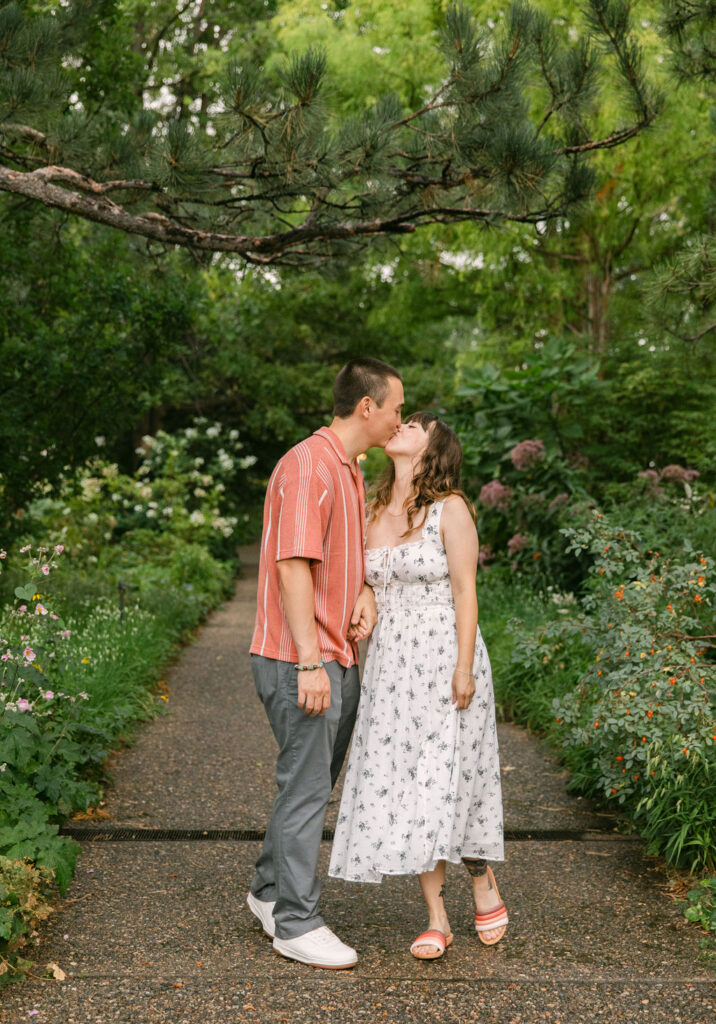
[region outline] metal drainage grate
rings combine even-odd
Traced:
[[[59,834],[83,842],[175,842],[220,841],[261,842],[265,836],[265,829],[178,829],[107,827],[83,827],[67,825],[59,829]],[[507,829],[504,838],[508,842],[540,841],[544,842],[567,841],[593,842],[598,841],[639,841],[639,836],[625,835],[612,831],[564,829]],[[327,842],[334,839],[334,829],[328,828],[323,830],[322,839]]]

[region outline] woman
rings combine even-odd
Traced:
[[[489,946],[501,940],[508,918],[487,860],[503,860],[502,804],[490,664],[477,623],[476,578],[478,541],[470,505],[458,485],[463,453],[455,433],[437,416],[419,412],[408,418],[384,449],[392,461],[369,508],[366,546],[366,578],[375,591],[380,616],[368,646],[361,697],[337,825],[329,874],[352,881],[379,882],[384,874],[418,874],[429,915],[429,927],[410,947],[415,958],[435,960],[453,941],[443,901],[447,861],[464,863],[471,877],[478,937]]]

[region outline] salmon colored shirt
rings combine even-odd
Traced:
[[[283,609],[276,561],[297,557],[308,559],[314,586],[314,611],[321,657],[326,660],[336,660],[345,667],[357,663],[357,647],[346,638],[352,613],[364,581],[365,492],[362,475],[356,463],[349,461],[339,437],[327,427],[322,427],[283,456],[275,468],[268,485],[265,502],[261,548],[256,622],[250,653],[282,661],[297,662],[298,656]]]

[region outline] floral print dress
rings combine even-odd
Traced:
[[[459,712],[452,703],[452,678],[458,653],[455,611],[446,555],[439,530],[443,501],[430,506],[419,541],[366,550],[366,580],[375,590],[379,620],[369,642],[361,693],[328,874],[353,881],[380,882],[384,874],[414,874],[432,870],[441,858],[457,863],[463,857],[503,860],[503,828],[500,777],[491,672],[487,651],[478,627],[473,665],[476,692],[468,708]]]

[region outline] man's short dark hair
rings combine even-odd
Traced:
[[[390,365],[375,358],[366,357],[352,360],[339,371],[334,383],[334,417],[345,418],[351,415],[362,398],[368,396],[381,408],[388,394],[390,377],[402,381],[400,372]]]

